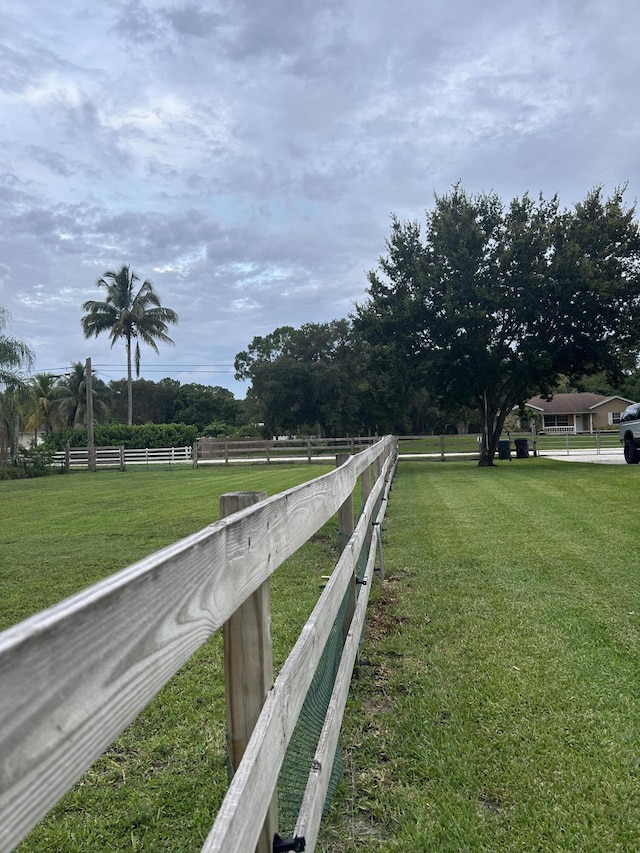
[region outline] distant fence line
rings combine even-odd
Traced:
[[[594,451],[598,454],[620,452],[621,446],[617,431],[608,431],[578,434],[550,434],[546,432],[503,432],[500,442],[508,442],[509,452],[513,454],[516,450],[516,441],[525,440],[527,455],[543,455],[547,453],[560,453],[569,455],[586,451]],[[444,461],[458,458],[479,459],[481,434],[446,434],[427,436],[398,436],[399,458],[427,459]]]
[[[95,447],[96,468],[124,468],[135,465],[221,465],[288,462],[331,463],[337,452],[358,453],[380,439],[368,436],[331,439],[288,439],[284,440],[230,439],[201,439],[192,446],[130,449],[123,447]],[[428,459],[444,461],[457,458],[478,459],[481,435],[475,433],[471,434],[410,435],[397,437],[399,457]],[[597,453],[614,452],[621,449],[617,431],[603,431],[589,434],[559,433],[505,433],[500,440],[509,440],[512,453],[517,439],[527,439],[529,453],[551,451],[567,453],[593,450]],[[89,453],[87,448],[69,447],[53,455],[53,463],[66,470],[88,467]]]
[[[117,467],[123,470],[130,465],[167,465],[188,463],[196,467],[200,464],[273,463],[283,461],[306,461],[310,463],[332,463],[337,453],[358,453],[377,442],[379,436],[329,439],[298,439],[276,440],[240,439],[232,440],[200,439],[191,446],[129,449],[122,446],[96,446],[94,450],[96,467],[101,468]],[[73,447],[69,445],[64,450],[53,453],[53,463],[68,471],[73,468],[87,468],[89,463],[89,449],[85,447]]]

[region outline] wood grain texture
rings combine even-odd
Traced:
[[[232,773],[240,763],[273,681],[270,579],[266,579],[258,588],[231,616],[223,626],[227,750]],[[266,492],[233,492],[220,496],[220,517],[224,518],[240,510],[266,499]],[[274,792],[256,848],[256,853],[272,853],[273,839],[278,827],[278,794]]]
[[[358,598],[352,622],[348,632],[327,713],[310,772],[294,834],[305,838],[307,851],[314,851],[330,780],[343,717],[353,671],[356,663],[374,569],[375,546],[370,552],[364,577],[367,583],[362,589]]]
[[[198,649],[260,585],[337,511],[352,491],[362,467],[361,455],[370,460],[390,446],[385,438],[336,470],[224,519],[150,556],[0,634],[0,851],[10,851]],[[318,624],[309,629],[314,636],[323,620],[318,618]]]
[[[307,853],[312,853],[315,849],[333,766],[353,671],[356,663],[365,620],[366,612],[376,559],[376,543],[368,550],[367,564],[364,576],[366,583],[359,594],[353,618],[346,640],[323,727],[321,732],[295,828],[294,835],[305,838]],[[388,481],[385,485],[382,506],[376,520],[381,523],[385,513],[389,488],[395,465],[390,464],[384,474]]]
[[[371,521],[371,514],[385,487],[384,477],[380,477],[372,490],[366,507],[359,520],[351,540],[343,552],[321,596],[268,696],[262,713],[205,844],[202,849],[203,853],[251,850],[255,846],[271,795],[275,787],[279,770],[309,687],[348,585],[352,582],[354,568]],[[392,463],[390,458],[382,470],[387,471]]]

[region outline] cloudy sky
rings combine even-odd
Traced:
[[[0,0],[0,303],[13,317],[9,332],[34,347],[37,371],[60,372],[89,356],[104,381],[125,375],[124,344],[110,348],[108,338],[84,340],[80,324],[84,300],[102,298],[94,283],[107,270],[126,264],[154,283],[164,305],[177,311],[181,322],[170,330],[176,346],[142,352],[142,376],[221,385],[244,397],[245,386],[233,380],[234,354],[276,327],[343,318],[364,298],[367,273],[383,250],[391,213],[421,220],[435,193],[444,193],[459,179],[469,192],[494,190],[506,200],[525,192],[559,194],[562,206],[570,207],[597,184],[609,192],[627,181],[630,204],[640,194],[640,4],[635,0],[279,0],[205,0],[201,2]]]

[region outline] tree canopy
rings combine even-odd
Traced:
[[[40,428],[47,435],[54,431],[63,421],[60,411],[60,400],[62,389],[59,381],[60,377],[50,373],[35,373],[29,381],[30,396],[24,408],[27,421],[26,426],[34,430],[35,435]]]
[[[85,364],[78,362],[72,362],[70,372],[59,380],[57,388],[56,410],[64,426],[71,428],[87,427],[87,377]],[[111,396],[108,388],[102,380],[98,378],[92,369],[92,379],[91,383],[93,410],[95,421],[100,422],[107,421],[109,414],[108,404]]]
[[[9,321],[8,311],[0,307],[0,461],[4,461],[10,444],[13,458],[17,453],[17,431],[16,418],[19,412],[19,406],[27,395],[27,383],[25,373],[32,365],[35,357],[32,349],[25,343],[13,337],[2,333]]]
[[[560,373],[570,376],[605,370],[611,377],[619,373],[638,344],[640,240],[634,209],[625,207],[622,188],[605,201],[598,187],[571,211],[560,211],[557,198],[535,200],[526,195],[506,205],[494,194],[469,195],[457,184],[450,193],[435,198],[434,208],[427,215],[424,239],[418,222],[393,219],[386,254],[369,274],[368,300],[356,308],[355,328],[371,346],[381,375],[398,377],[400,391],[408,385],[427,389],[444,406],[475,406],[482,424],[481,465],[492,465],[504,420],[514,406],[536,393],[550,393]]]
[[[117,271],[107,271],[97,283],[97,287],[106,289],[105,301],[88,300],[81,306],[87,313],[81,320],[84,336],[88,338],[108,330],[112,347],[119,338],[125,341],[127,360],[127,424],[132,425],[132,343],[135,338],[136,344],[134,353],[136,376],[140,371],[140,339],[158,353],[157,341],[172,344],[173,340],[167,335],[168,325],[178,323],[176,312],[161,305],[159,297],[150,281],[146,280],[136,289],[139,278],[128,266],[124,265]]]
[[[362,408],[367,385],[361,341],[353,335],[351,322],[345,319],[322,323],[307,323],[298,329],[288,326],[279,327],[269,335],[255,337],[247,349],[236,356],[235,363],[236,379],[251,379],[252,387],[248,398],[257,407],[269,434],[284,434],[300,432],[316,432],[326,436],[353,435],[362,430],[366,419]]]
[[[12,391],[24,388],[26,381],[24,372],[32,366],[35,357],[32,349],[25,343],[13,337],[2,333],[9,321],[9,315],[5,308],[0,308],[0,392]]]

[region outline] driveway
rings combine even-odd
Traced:
[[[570,450],[568,454],[567,451],[539,451],[539,456],[567,462],[587,462],[613,465],[626,464],[624,458],[622,448],[608,449],[599,451],[595,450]]]

